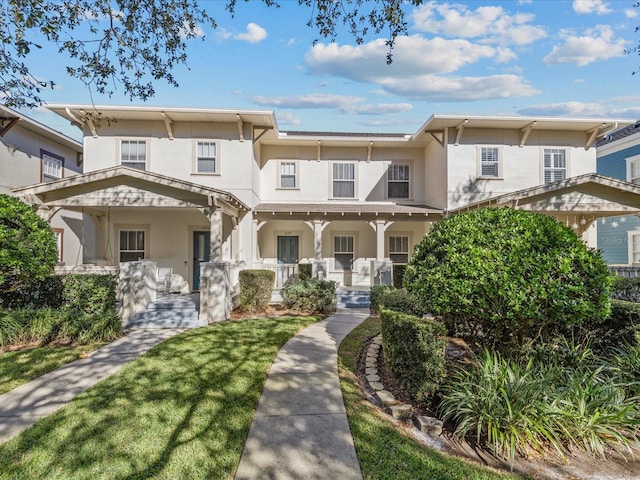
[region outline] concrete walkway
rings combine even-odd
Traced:
[[[339,381],[337,365],[337,348],[346,335],[369,315],[369,309],[344,309],[337,312],[323,321],[308,327],[288,341],[280,350],[269,372],[247,439],[236,475],[236,480],[255,479],[363,479],[348,423]]]
[[[33,424],[42,417],[50,414],[63,406],[80,393],[112,374],[122,366],[140,356],[159,343],[183,331],[183,329],[157,329],[153,330],[134,330],[124,337],[91,353],[87,358],[76,360],[0,396],[0,443],[9,440]]]

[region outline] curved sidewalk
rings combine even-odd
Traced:
[[[288,341],[280,350],[269,372],[244,448],[235,479],[239,480],[268,478],[273,479],[362,479],[361,472],[347,418],[338,375],[337,362],[337,351],[339,345],[349,332],[369,316],[369,309],[345,309],[338,311],[326,319],[303,330]]]
[[[7,441],[32,425],[41,418],[54,412],[70,401],[77,395],[113,373],[125,364],[140,356],[159,343],[185,330],[183,329],[151,329],[134,330],[118,340],[90,353],[86,358],[76,360],[16,388],[0,396],[0,442]]]

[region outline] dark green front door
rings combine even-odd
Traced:
[[[277,260],[278,264],[298,264],[298,236],[277,236]]]
[[[196,231],[193,235],[193,290],[200,290],[200,262],[208,262],[210,259],[210,232],[206,231]]]

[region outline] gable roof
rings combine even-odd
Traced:
[[[249,207],[236,197],[225,191],[196,184],[151,172],[139,170],[124,166],[116,166],[109,168],[67,177],[58,180],[12,189],[13,195],[34,200],[30,203],[37,203],[49,206],[69,207],[73,206],[109,206],[104,203],[105,198],[93,197],[80,200],[79,197],[101,190],[125,186],[174,199],[178,203],[205,207],[214,206],[218,201],[239,210],[248,211]],[[136,206],[136,198],[129,198],[129,204],[116,206]],[[122,197],[120,201],[128,200]]]
[[[590,173],[555,182],[496,196],[452,210],[448,213],[453,215],[479,208],[497,206],[507,206],[543,212],[587,214],[601,217],[631,213],[640,211],[640,186],[594,173]]]

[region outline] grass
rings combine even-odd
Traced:
[[[101,343],[77,346],[47,346],[0,353],[0,394],[7,392],[63,365],[80,358],[105,344]]]
[[[153,478],[225,479],[234,475],[265,380],[267,371],[280,347],[300,328],[317,321],[318,317],[285,317],[226,322],[190,331],[168,340],[79,396],[58,412],[43,419],[14,439],[0,446],[0,479],[124,479]]]
[[[370,317],[348,335],[340,346],[339,357],[340,380],[350,425],[362,471],[365,479],[428,480],[512,480],[526,478],[522,476],[503,474],[436,451],[424,445],[397,429],[391,421],[379,414],[378,409],[362,398],[355,374],[358,356],[364,342],[380,332],[380,320],[375,317]]]

